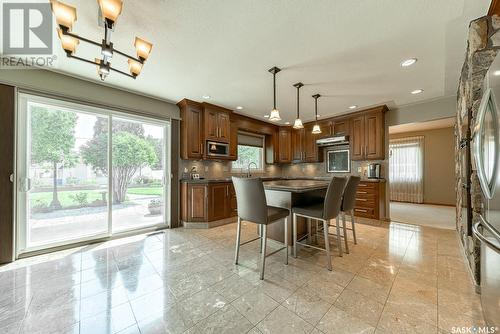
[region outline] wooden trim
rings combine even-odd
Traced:
[[[170,227],[173,228],[181,226],[179,216],[179,208],[180,192],[178,178],[179,180],[179,153],[180,145],[179,140],[180,136],[179,132],[180,128],[180,121],[171,119],[171,124],[170,130],[171,134],[170,169],[171,175],[169,175],[170,179],[171,202],[170,213]]]
[[[0,164],[0,259],[0,263],[8,263],[14,261],[14,186],[10,179],[10,175],[14,173],[14,159],[15,99],[15,87],[4,85],[0,85],[0,124],[2,124],[2,130],[0,134],[0,157],[2,157]]]
[[[488,16],[499,15],[500,17],[500,0],[492,0],[492,1],[489,8],[488,12]]]

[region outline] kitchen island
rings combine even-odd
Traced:
[[[324,201],[329,182],[320,180],[277,180],[264,182],[264,188],[268,205],[289,209],[290,213],[288,220],[288,244],[292,246],[292,225],[292,215],[291,210],[293,206],[300,205],[307,205]],[[269,238],[280,242],[284,242],[284,228],[283,224],[270,224],[267,232]],[[297,224],[298,237],[305,235],[307,231],[306,222],[304,218],[299,218]]]

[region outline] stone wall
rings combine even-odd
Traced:
[[[475,238],[467,235],[467,220],[462,211],[462,184],[466,176],[466,171],[462,160],[464,157],[460,148],[460,142],[467,137],[467,130],[473,130],[481,99],[484,92],[484,80],[491,64],[497,55],[500,45],[500,18],[496,16],[486,16],[470,22],[467,49],[458,88],[457,117],[455,129],[456,143],[455,155],[456,159],[456,183],[457,201],[456,205],[457,213],[457,227],[476,285],[480,283],[480,244]],[[472,160],[471,192],[473,219],[473,225],[478,219],[478,214],[484,210],[484,202],[478,178],[475,172],[474,163]]]

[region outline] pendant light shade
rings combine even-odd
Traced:
[[[148,58],[150,53],[151,53],[152,47],[153,45],[145,40],[138,37],[135,38],[134,46],[136,49],[136,51],[138,58],[144,61]]]
[[[282,70],[276,67],[269,69],[269,72],[273,74],[273,109],[270,113],[270,115],[269,120],[275,122],[280,121],[281,119],[279,112],[279,111],[276,106],[276,74]]]
[[[99,0],[97,1],[100,7],[103,17],[113,23],[116,22],[116,21],[122,10],[123,2],[122,0]]]
[[[66,28],[71,31],[73,25],[77,18],[76,12],[76,8],[56,0],[51,0],[51,6],[52,10],[56,19],[57,24]]]
[[[300,129],[304,128],[302,121],[300,118],[300,106],[299,93],[300,89],[304,84],[300,82],[293,85],[293,86],[297,88],[297,116],[293,126],[294,129]]]
[[[322,95],[318,94],[316,94],[312,96],[315,100],[315,119],[316,123],[313,127],[312,134],[319,134],[322,132],[320,127],[317,123],[318,113],[317,106],[318,108],[318,98]]]
[[[63,48],[67,53],[72,54],[75,52],[76,48],[79,43],[79,40],[71,36],[70,36],[63,34],[62,30],[61,29],[57,29],[59,40],[60,38],[61,42]]]

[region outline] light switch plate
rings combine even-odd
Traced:
[[[362,167],[358,167],[358,173],[362,173]]]
[[[205,170],[204,168],[205,172],[208,172],[209,168],[208,166],[205,166]]]

